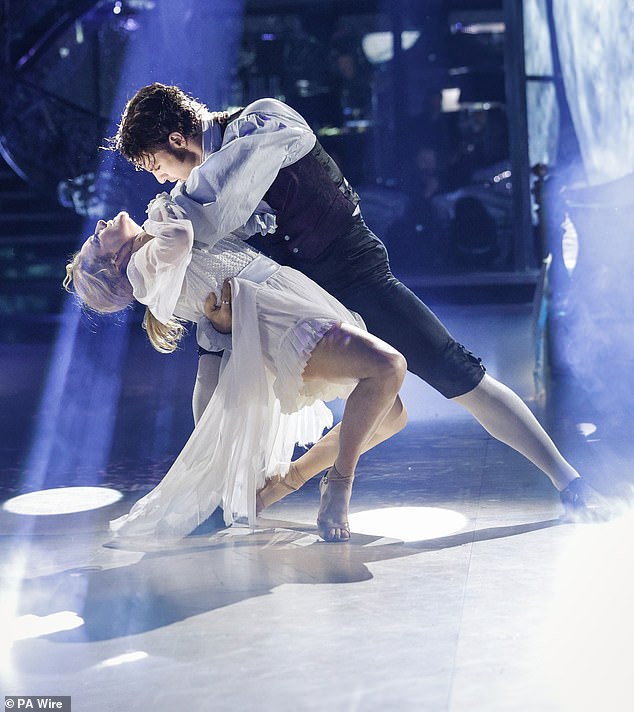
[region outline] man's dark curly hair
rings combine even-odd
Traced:
[[[153,153],[167,148],[169,134],[178,130],[187,140],[201,132],[201,117],[207,110],[206,106],[184,92],[179,87],[153,83],[140,89],[126,104],[117,132],[108,142],[110,148],[118,151],[138,169],[147,167]]]

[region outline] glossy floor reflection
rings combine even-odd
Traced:
[[[365,457],[355,484],[352,509],[353,540],[345,544],[327,544],[318,540],[314,522],[319,499],[316,482],[266,511],[256,532],[239,526],[220,531],[211,524],[169,549],[117,545],[107,534],[107,521],[119,515],[157,479],[165,461],[118,456],[96,482],[87,472],[69,473],[67,485],[110,487],[125,497],[93,510],[36,516],[0,511],[1,600],[0,693],[71,695],[73,710],[202,710],[381,712],[393,710],[443,712],[630,710],[628,653],[634,630],[631,613],[634,573],[628,545],[634,531],[634,520],[628,511],[608,524],[561,525],[559,501],[548,480],[523,458],[493,440],[457,408],[409,378],[403,396],[413,418],[406,430]],[[530,306],[447,308],[442,315],[455,333],[488,362],[490,370],[530,401],[533,389]],[[629,447],[609,441],[593,412],[596,430],[578,427],[587,404],[567,394],[542,413],[562,449],[593,483],[606,489],[620,482],[609,468],[610,454],[626,462]],[[15,455],[4,479],[3,501],[20,492],[20,457]],[[123,393],[122,407],[142,409],[131,393]],[[136,397],[148,398],[139,375]]]

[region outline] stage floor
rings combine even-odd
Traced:
[[[73,712],[200,710],[379,712],[561,712],[631,710],[629,649],[634,636],[633,597],[634,565],[629,549],[634,519],[628,512],[605,524],[563,525],[558,497],[546,477],[520,456],[491,438],[461,410],[409,376],[403,394],[412,421],[402,433],[362,458],[351,504],[353,540],[338,545],[319,541],[314,524],[319,498],[316,481],[265,512],[255,533],[242,526],[198,532],[167,550],[122,548],[113,544],[106,522],[120,514],[155,480],[164,463],[114,458],[99,483],[123,494],[122,500],[82,513],[30,516],[0,510],[1,609],[0,690],[3,695],[71,695]],[[454,334],[485,360],[492,374],[515,388],[548,426],[560,448],[597,488],[608,489],[622,480],[613,463],[629,462],[631,444],[609,440],[584,400],[564,388],[551,394],[545,408],[534,400],[531,305],[443,307],[437,310]],[[5,421],[22,422],[16,403],[34,408],[33,386],[51,355],[46,345],[2,346],[3,365],[14,370],[4,396]],[[21,492],[19,473],[25,460],[6,439],[2,501]],[[68,485],[96,484],[69,472]],[[185,408],[189,393],[173,407]],[[132,407],[124,392],[120,407]]]

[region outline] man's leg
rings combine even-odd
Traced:
[[[480,384],[470,392],[452,399],[468,410],[488,432],[502,442],[506,443],[525,456],[545,473],[559,491],[566,518],[571,521],[594,521],[607,519],[613,512],[612,507],[565,459],[523,401],[512,390],[486,374]]]
[[[197,374],[192,397],[192,406],[194,421],[197,424],[212,396],[218,383],[222,352],[205,352],[201,349],[199,355]]]
[[[556,488],[561,491],[580,474],[566,461],[530,410],[515,392],[486,374],[478,386],[468,393],[452,400],[467,409],[493,437],[513,447],[546,473]]]
[[[194,421],[197,425],[218,384],[220,366],[222,358],[222,352],[208,352],[199,347],[198,368],[192,398],[192,406]],[[192,534],[196,535],[208,533],[218,529],[224,529],[225,525],[222,508],[218,507],[209,518],[200,524]]]
[[[512,391],[486,375],[480,361],[455,340],[433,313],[408,289],[391,274],[384,245],[369,231],[360,226],[357,230],[333,243],[319,263],[297,262],[292,265],[309,275],[351,309],[362,315],[370,332],[392,345],[406,357],[409,369],[441,393],[467,409],[492,435],[527,457],[545,473],[559,490],[565,489],[570,482],[578,480],[578,473],[564,459],[524,402]]]

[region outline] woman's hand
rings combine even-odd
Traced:
[[[142,229],[138,234],[134,236],[133,240],[133,246],[132,251],[135,252],[155,236],[149,234]]]
[[[215,294],[212,292],[208,297],[204,306],[204,311],[205,315],[217,331],[221,333],[232,333],[231,287],[228,278],[224,283],[222,288],[221,295],[220,304],[218,304]]]
[[[225,121],[229,118],[229,112],[225,111],[215,111],[210,113],[210,117],[213,123],[221,123]]]

